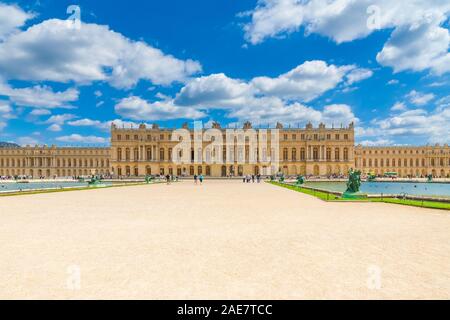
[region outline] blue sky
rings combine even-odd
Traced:
[[[202,120],[207,127],[213,120],[232,126],[251,120],[255,125],[275,125],[277,121],[293,126],[303,126],[309,122],[338,126],[356,122],[357,142],[369,145],[450,143],[450,65],[449,2],[440,0],[406,1],[369,0],[301,1],[294,0],[136,1],[65,1],[61,0],[15,1],[0,0],[0,141],[10,141],[22,144],[95,145],[108,144],[110,122],[127,126],[156,122],[165,127],[177,127],[187,121]],[[66,11],[71,4],[80,7],[80,23]]]

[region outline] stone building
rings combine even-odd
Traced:
[[[448,145],[437,145],[431,146],[425,146],[419,147],[409,146],[399,147],[401,146],[383,147],[364,147],[360,145],[356,147],[355,158],[355,166],[363,172],[367,174],[371,173],[377,175],[383,175],[389,172],[397,173],[399,177],[425,177],[429,175],[436,177],[450,177],[450,149]]]
[[[36,178],[43,177],[50,178],[59,177],[88,176],[94,174],[108,175],[110,171],[110,148],[61,148],[54,146],[27,146],[22,148],[0,148],[0,176],[28,176]]]
[[[320,124],[318,128],[313,128],[312,124],[308,124],[305,128],[284,128],[281,124],[277,124],[276,130],[267,129],[253,129],[251,123],[247,122],[241,130],[222,129],[218,123],[214,123],[213,128],[209,130],[202,129],[197,131],[190,129],[186,125],[182,126],[190,137],[191,143],[187,151],[188,155],[184,162],[173,161],[183,153],[176,149],[179,143],[178,139],[172,139],[173,130],[159,128],[156,124],[149,128],[143,124],[137,129],[127,128],[119,128],[113,125],[111,131],[111,163],[113,175],[124,176],[140,176],[150,174],[197,175],[201,174],[218,177],[231,175],[238,176],[249,174],[260,174],[265,175],[274,173],[274,162],[286,175],[334,175],[346,174],[350,168],[354,167],[354,129],[353,124],[345,128],[326,128],[324,124]],[[213,145],[210,135],[218,139],[222,138],[223,146]],[[202,143],[196,146],[194,142],[197,135],[201,135]],[[234,142],[229,139],[229,131],[234,132]]]
[[[436,177],[450,177],[450,149],[448,145],[441,146],[405,147],[371,147],[355,146],[354,124],[339,128],[327,128],[324,124],[314,127],[309,123],[305,128],[285,128],[280,123],[273,129],[255,129],[249,121],[241,129],[222,129],[219,123],[214,123],[211,129],[190,129],[186,123],[181,130],[161,128],[157,125],[147,126],[143,124],[136,128],[121,128],[111,125],[111,146],[104,148],[61,148],[56,146],[10,147],[0,148],[0,176],[31,176],[35,178],[44,177],[50,178],[57,177],[88,176],[94,174],[109,175],[124,177],[166,174],[182,176],[203,175],[216,177],[258,174],[266,175],[282,172],[287,175],[339,176],[347,174],[349,169],[356,168],[365,173],[380,175],[390,172],[395,172],[401,177],[423,177],[431,174]]]

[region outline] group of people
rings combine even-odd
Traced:
[[[247,175],[243,177],[243,182],[246,183],[256,183],[254,182],[260,183],[261,181],[261,175],[259,174],[257,175]]]
[[[197,186],[198,183],[203,184],[204,178],[205,177],[201,174],[202,175],[194,175],[194,181]]]

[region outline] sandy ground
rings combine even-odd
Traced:
[[[240,182],[208,181],[201,187],[189,182],[168,185],[156,185],[0,198],[0,298],[53,299],[321,299],[337,299],[450,298],[450,214],[446,212],[384,204],[326,203],[305,195],[267,184],[244,185]]]

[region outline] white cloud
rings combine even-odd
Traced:
[[[355,83],[369,78],[373,76],[373,71],[372,71],[369,69],[360,68],[356,68],[346,75],[347,80],[346,84],[351,85]]]
[[[347,72],[354,67],[348,66],[339,67],[332,65],[328,65],[323,61],[307,61],[294,69],[276,78],[262,77],[254,78],[251,82],[252,86],[261,94],[277,96],[287,99],[298,99],[307,102],[312,100],[329,90],[334,88],[340,83]]]
[[[7,5],[0,2],[0,41],[10,34],[18,31],[18,28],[22,27],[25,23],[25,22],[33,17],[33,14],[23,11],[20,7],[13,5]]]
[[[403,111],[407,110],[407,105],[406,107],[405,103],[401,102],[396,102],[398,103],[395,103],[393,107],[392,106],[391,111]]]
[[[79,94],[79,90],[71,88],[65,91],[55,92],[48,86],[38,86],[23,88],[13,88],[6,84],[0,83],[0,95],[8,96],[11,102],[19,106],[46,108],[53,108],[70,107],[70,102],[78,101]]]
[[[215,74],[194,79],[187,83],[176,96],[173,102],[177,105],[209,108],[238,108],[252,106],[258,107],[262,104],[261,97],[275,97],[289,100],[294,99],[303,102],[308,102],[318,97],[327,91],[334,88],[345,79],[353,83],[368,77],[371,71],[364,69],[359,69],[354,66],[341,66],[329,65],[323,61],[307,61],[290,71],[275,78],[263,77],[256,77],[247,82],[242,80],[230,78],[223,74]]]
[[[396,73],[407,70],[420,71],[431,69],[437,74],[442,74],[450,71],[450,55],[448,51],[450,44],[450,35],[449,30],[439,26],[439,24],[434,21],[414,26],[404,26],[396,29],[382,50],[377,56],[377,60],[381,65],[392,67]]]
[[[32,26],[26,30],[9,36],[0,46],[0,71],[6,79],[37,81],[46,81],[88,83],[95,81],[107,81],[112,85],[119,88],[128,88],[133,86],[140,80],[148,80],[157,85],[167,85],[176,81],[184,81],[191,75],[200,71],[201,67],[199,63],[191,60],[180,60],[165,54],[160,50],[152,47],[143,42],[135,42],[116,32],[112,31],[106,26],[94,24],[82,24],[80,29],[68,27],[67,21],[52,19]]]
[[[68,143],[91,144],[89,143],[98,144],[106,144],[110,141],[107,138],[95,136],[83,136],[79,134],[73,134],[71,135],[58,137],[57,136],[56,141]]]
[[[399,81],[396,79],[391,79],[393,80],[389,80],[387,84],[390,85],[394,85],[399,84]]]
[[[47,128],[48,131],[57,132],[63,131],[62,130],[62,129],[61,125],[55,124],[53,124]]]
[[[325,106],[322,115],[322,122],[327,124],[331,124],[340,125],[341,124],[345,126],[352,122],[357,123],[359,120],[354,114],[350,106],[343,104],[334,104]]]
[[[303,8],[297,4],[300,1],[284,0],[273,1],[269,0],[259,0],[257,8],[251,13],[252,17],[252,23],[245,25],[244,28],[246,35],[246,39],[253,44],[261,43],[265,38],[279,35],[283,32],[290,33],[298,30],[303,21]]]
[[[449,41],[448,30],[441,27],[450,12],[450,2],[443,0],[422,0],[406,1],[376,0],[259,0],[255,9],[250,12],[251,21],[244,26],[245,37],[251,44],[258,44],[270,37],[279,37],[299,30],[303,26],[307,34],[314,33],[322,35],[332,39],[337,43],[347,42],[363,38],[380,29],[395,29],[391,38],[386,44],[383,50],[376,58],[381,65],[393,67],[395,71],[412,70],[418,71],[428,69],[440,74],[450,71],[450,57],[448,53]]]
[[[187,83],[176,96],[175,101],[177,105],[187,106],[192,105],[212,108],[213,107],[231,107],[243,105],[252,95],[252,89],[250,85],[242,81],[230,78],[223,74],[213,74],[208,76],[196,78]]]
[[[72,114],[62,114],[60,115],[54,115],[47,119],[44,123],[47,124],[56,124],[61,126],[62,125],[67,121],[77,118],[75,117],[78,117]]]
[[[329,126],[342,124],[347,125],[352,122],[357,122],[358,120],[353,113],[350,107],[346,105],[329,105],[324,107],[323,112],[296,102],[287,104],[277,98],[262,98],[261,105],[257,108],[250,106],[231,111],[227,116],[231,118],[236,118],[242,121],[249,120],[256,124],[274,124],[278,122],[294,126],[300,125],[302,126],[309,122],[317,125],[322,122]]]
[[[40,116],[51,115],[51,112],[47,109],[33,109],[29,114],[32,116]]]
[[[413,90],[406,96],[410,101],[410,102],[417,106],[421,106],[425,105],[435,98],[434,94],[426,94],[419,92],[415,91],[417,90]]]
[[[73,121],[69,121],[67,124],[71,126],[85,127],[94,126],[101,126],[102,124],[103,123],[97,120],[93,120],[85,118],[83,119]]]
[[[10,105],[8,101],[0,100],[0,120],[3,120],[15,118],[14,114],[13,113],[13,109]]]
[[[17,143],[22,146],[31,145],[37,145],[39,144],[39,140],[35,139],[36,138],[26,137],[20,137],[17,139]]]
[[[368,140],[363,140],[358,143],[364,146],[372,147],[389,146],[393,145],[394,143],[392,140],[388,139],[384,139],[380,138],[382,139]]]
[[[369,128],[358,129],[356,132],[360,138],[369,137],[376,137],[379,139],[394,139],[402,137],[416,141],[422,140],[431,143],[450,143],[450,106],[438,106],[435,110],[429,111],[422,109],[408,110],[386,118],[381,118],[373,120]]]
[[[7,124],[5,121],[0,120],[0,131],[1,131],[5,130],[3,129],[6,128]]]
[[[157,101],[152,103],[135,96],[132,96],[121,100],[115,107],[115,112],[124,118],[134,120],[166,120],[183,118],[188,119],[197,119],[205,116],[204,113],[193,108],[185,107],[175,106],[172,101]]]

